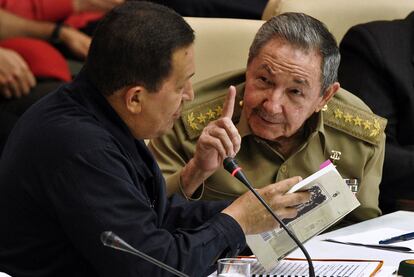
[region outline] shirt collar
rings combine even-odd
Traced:
[[[136,140],[125,123],[119,116],[99,90],[92,83],[83,69],[77,76],[76,78],[68,87],[70,97],[74,99],[87,110],[89,110],[92,116],[116,139],[122,147],[126,149],[128,153],[139,165],[145,162],[141,158],[142,154],[139,154],[137,150],[137,143],[141,146],[145,145],[144,142]]]

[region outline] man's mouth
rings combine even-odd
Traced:
[[[265,112],[260,109],[255,109],[254,112],[260,119],[267,123],[272,124],[283,124],[284,120],[281,119],[280,116],[270,115],[269,114]]]

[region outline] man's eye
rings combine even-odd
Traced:
[[[262,76],[263,77],[259,77],[259,80],[263,83],[269,85],[273,85],[273,82],[267,78]]]
[[[291,93],[297,95],[302,95],[302,91],[298,89],[292,89],[288,91]]]

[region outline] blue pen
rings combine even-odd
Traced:
[[[380,240],[379,243],[380,244],[389,244],[404,241],[410,240],[414,239],[414,232],[409,232],[411,233],[408,233],[393,237],[384,240]]]

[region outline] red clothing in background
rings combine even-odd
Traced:
[[[81,28],[91,21],[96,21],[104,14],[100,12],[85,12],[77,14],[74,14],[73,4],[72,0],[0,0],[0,8],[19,16],[29,19],[35,20],[56,22],[59,21],[63,21],[67,24],[75,28]]]
[[[51,78],[67,82],[72,79],[66,60],[55,48],[48,43],[41,40],[30,38],[13,38],[0,41],[0,47],[8,48],[15,51],[20,54],[27,63],[30,69],[36,77]]]
[[[0,7],[5,10],[22,17],[35,20],[50,21],[60,21],[70,16],[73,12],[72,0],[0,0]]]

